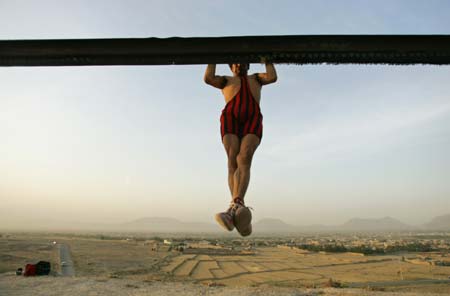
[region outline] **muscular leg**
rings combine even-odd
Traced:
[[[237,169],[237,156],[240,150],[240,141],[237,135],[233,134],[225,134],[223,138],[223,144],[227,154],[228,160],[228,183],[231,195],[232,199],[233,198],[234,186],[235,182],[234,181],[234,175]]]
[[[236,159],[237,161],[237,168],[234,174],[234,183],[233,198],[239,197],[243,200],[248,187],[249,182],[250,178],[250,169],[253,156],[260,142],[260,140],[256,135],[252,134],[247,134],[241,140],[239,152]]]

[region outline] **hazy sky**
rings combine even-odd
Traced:
[[[226,209],[230,198],[227,183],[227,163],[219,132],[219,116],[224,103],[221,92],[203,83],[204,66],[126,66],[120,67],[70,67],[0,68],[0,225],[9,225],[21,220],[46,218],[87,222],[122,222],[148,216],[169,216],[185,221],[211,221],[214,213]],[[339,224],[353,217],[378,217],[391,216],[412,224],[427,222],[433,216],[450,213],[450,66],[379,66],[369,65],[316,66],[277,65],[278,83],[263,87],[261,107],[264,117],[264,138],[255,155],[247,201],[254,209],[254,218],[275,217],[294,224]],[[0,1],[0,39],[106,38],[137,37],[278,35],[295,34],[450,34],[450,1],[360,1],[64,1]],[[264,72],[264,66],[254,64],[250,72]],[[230,74],[226,66],[218,65],[218,74]]]

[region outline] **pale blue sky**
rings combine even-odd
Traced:
[[[90,221],[119,222],[147,216],[170,216],[185,221],[212,221],[213,213],[227,208],[229,196],[226,180],[226,156],[220,140],[219,117],[224,102],[219,91],[203,83],[204,66],[131,66],[119,67],[0,68],[0,202],[0,224],[14,223],[32,211],[32,217]],[[437,215],[450,213],[450,138],[450,68],[446,66],[376,66],[372,65],[312,66],[277,65],[279,81],[263,88],[261,105],[264,116],[264,140],[255,155],[247,202],[255,208],[254,218],[277,217],[294,224],[340,224],[353,217],[375,217],[392,216],[408,223],[422,223]],[[312,34],[450,34],[450,1],[277,1],[144,1],[0,1],[0,39],[98,38]],[[262,65],[252,65],[250,73],[265,71]],[[218,74],[229,74],[226,66],[218,65]]]

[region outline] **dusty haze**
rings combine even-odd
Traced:
[[[121,223],[144,217],[165,216],[188,222],[212,222],[213,213],[226,209],[230,198],[227,186],[227,163],[219,132],[219,116],[224,103],[221,92],[203,83],[204,66],[150,66],[146,67],[118,67],[0,68],[0,75],[0,225],[27,225],[50,219],[58,223]],[[357,65],[340,66],[318,65],[310,66],[276,65],[279,79],[276,83],[263,88],[261,106],[264,117],[264,137],[254,159],[247,203],[254,208],[254,219],[273,217],[295,225],[322,224],[342,224],[354,217],[370,218],[393,217],[405,223],[416,225],[426,223],[435,216],[450,213],[450,138],[449,66],[379,66]],[[61,4],[45,1],[27,4],[27,10],[17,1],[1,1],[0,14],[0,39],[104,38],[143,37],[314,34],[449,34],[450,20],[445,13],[450,7],[447,2],[397,1],[388,10],[376,3],[316,1],[312,3],[289,1],[274,8],[254,1],[239,4],[242,10],[236,12],[233,5],[219,7],[206,2],[186,3],[170,2],[148,3],[143,1],[138,6],[119,1],[82,1]],[[230,74],[228,66],[219,64],[217,71],[219,75]],[[263,65],[251,65],[250,73],[264,71]]]

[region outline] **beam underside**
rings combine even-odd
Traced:
[[[94,39],[36,40],[0,40],[0,66],[95,66],[118,65],[168,65],[223,64],[237,62],[259,63],[264,60],[279,64],[318,64],[322,63],[335,64],[393,64],[397,65],[422,64],[450,65],[450,35],[315,35],[313,36],[255,36],[233,37],[160,38]]]

